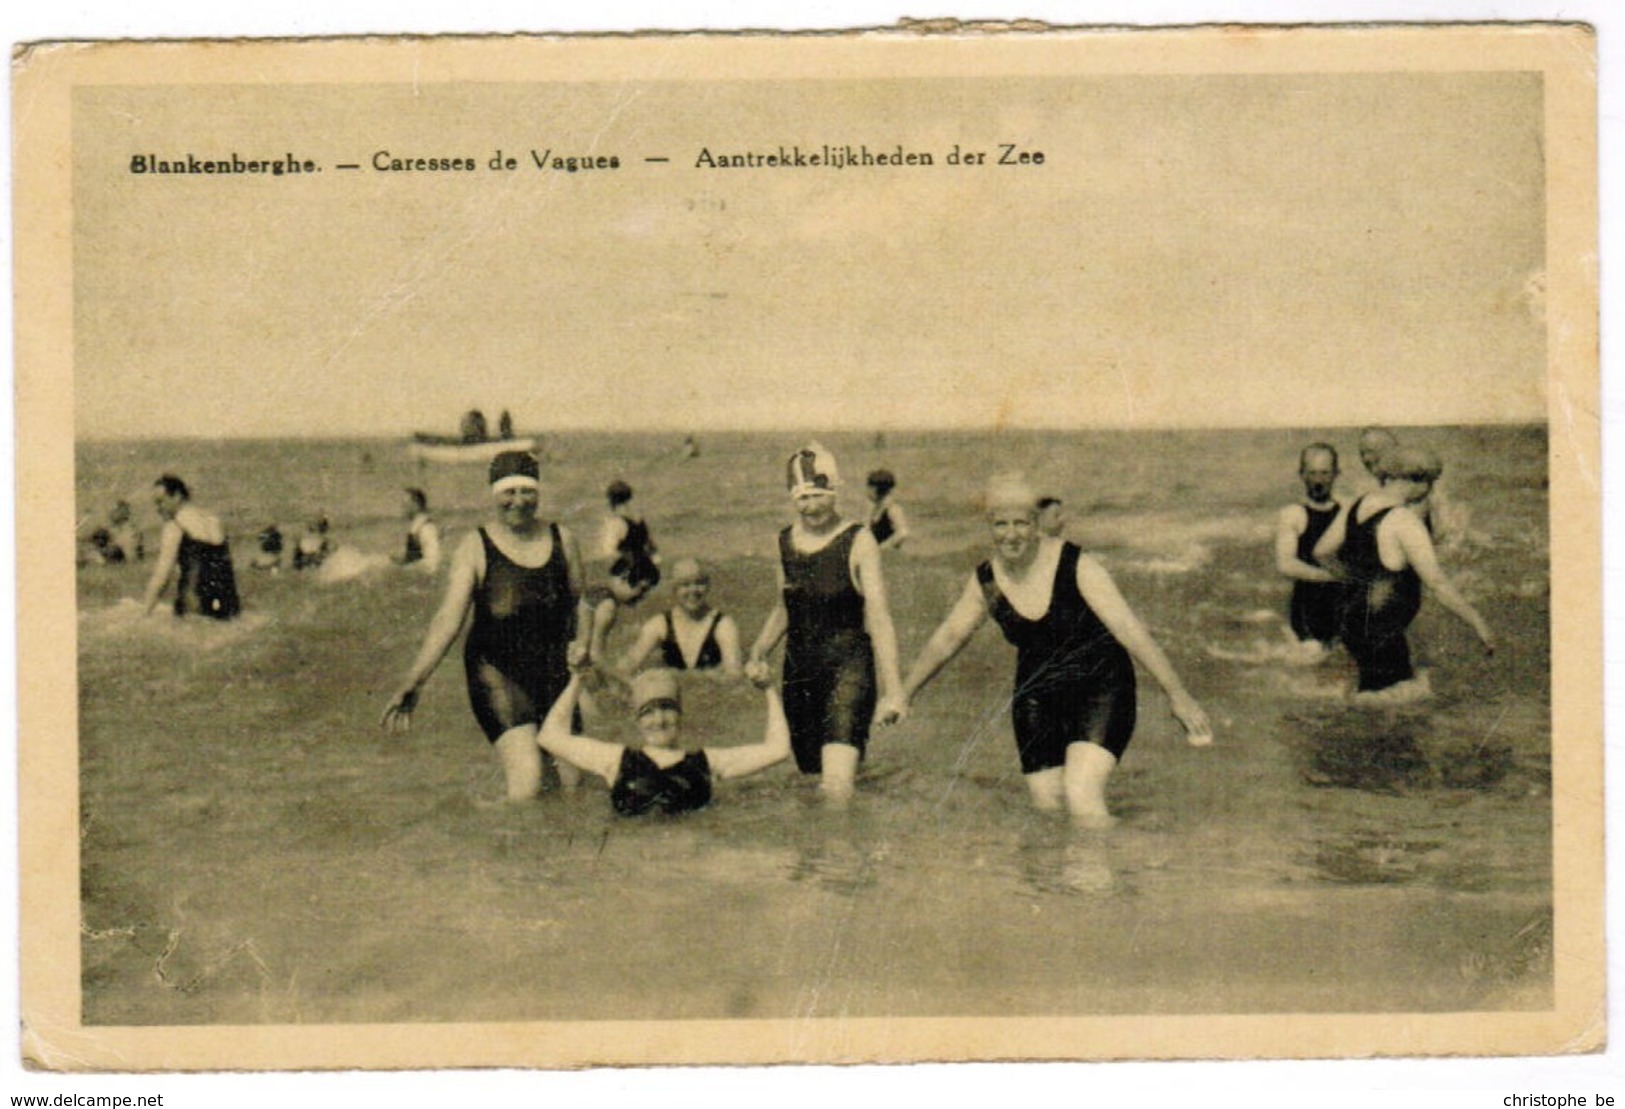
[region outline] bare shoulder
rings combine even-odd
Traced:
[[[1278,515],[1278,527],[1289,527],[1297,531],[1301,532],[1307,528],[1308,519],[1305,507],[1299,503],[1294,503],[1284,506]]]

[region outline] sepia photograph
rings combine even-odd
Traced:
[[[926,25],[840,35],[541,36],[27,44],[13,52],[22,1054],[31,1067],[76,1071],[1562,1054],[1605,1042],[1595,48],[1589,27],[1549,24],[1105,31]]]

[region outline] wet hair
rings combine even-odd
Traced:
[[[1303,448],[1300,454],[1299,468],[1300,472],[1307,468],[1309,457],[1314,454],[1321,453],[1329,455],[1332,461],[1334,471],[1340,472],[1340,465],[1338,453],[1332,445],[1322,441],[1317,441]]]
[[[882,496],[890,493],[897,484],[895,475],[889,470],[882,468],[870,472],[867,477],[866,484]]]
[[[154,482],[155,486],[162,488],[167,495],[176,496],[184,500],[189,499],[190,495],[189,488],[183,480],[172,474],[165,473]]]
[[[611,507],[616,508],[629,502],[633,496],[633,491],[630,485],[623,480],[617,479],[609,484],[606,490],[606,496]]]
[[[426,493],[421,488],[413,487],[406,487],[404,490],[405,495],[412,501],[414,506],[417,511],[426,511],[428,506]]]

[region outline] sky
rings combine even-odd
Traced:
[[[645,76],[584,80],[120,87],[81,90],[74,106],[76,432],[84,437],[403,435],[414,430],[451,432],[464,409],[511,410],[520,430],[1334,425],[1522,421],[1544,417],[1544,211],[1540,77],[1528,74],[1194,74],[877,79],[826,74],[730,81],[680,80],[652,60]],[[932,154],[932,167],[714,169],[699,157],[828,145]],[[130,157],[230,156],[313,158],[324,172],[279,178],[133,175]],[[382,151],[393,157],[469,157],[476,173],[380,172],[371,166]],[[620,167],[572,174],[534,169],[531,151],[619,159]],[[1044,156],[1043,164],[998,166],[1005,144]],[[984,152],[982,166],[950,166],[954,148]],[[518,168],[489,171],[498,149]]]

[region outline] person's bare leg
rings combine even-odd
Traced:
[[[1025,779],[1031,794],[1035,807],[1042,811],[1057,811],[1063,808],[1064,792],[1064,773],[1062,768],[1056,767],[1033,772],[1025,775]]]
[[[1067,807],[1075,824],[1081,827],[1104,828],[1117,823],[1107,809],[1105,794],[1108,780],[1117,763],[1116,756],[1094,743],[1079,742],[1068,745],[1064,778]]]
[[[542,774],[542,754],[536,742],[537,730],[536,725],[523,725],[507,730],[497,740],[495,746],[503,767],[506,783],[506,796],[509,801],[523,801],[535,798],[539,793]]]
[[[855,788],[855,777],[859,759],[858,747],[843,743],[829,743],[822,747],[822,766],[820,788],[827,801],[842,806],[852,798]]]

